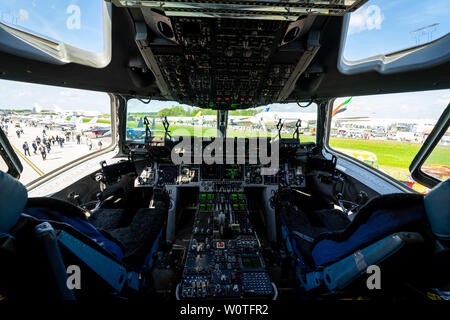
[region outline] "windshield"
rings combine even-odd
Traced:
[[[146,127],[145,124],[145,118],[149,123],[149,128],[152,136],[163,136],[165,132],[163,121],[166,117],[169,125],[168,130],[170,135],[175,136],[205,136],[214,137],[216,134],[216,110],[202,109],[180,104],[172,101],[164,101],[152,100],[151,102],[135,99],[129,99],[127,105],[126,141],[132,141],[143,142],[145,138]]]
[[[426,188],[413,180],[409,168],[412,161],[423,145],[447,106],[450,98],[450,90],[435,90],[431,91],[369,95],[365,96],[337,98],[334,102],[330,132],[329,144],[333,149],[365,163],[373,167],[420,192],[428,192]],[[450,158],[449,136],[444,135],[422,168],[425,173],[432,175],[439,179],[448,178],[448,160]]]
[[[217,137],[217,111],[209,109],[203,109],[168,101],[153,101],[149,102],[136,99],[130,99],[127,104],[126,137],[127,141],[143,142],[145,138],[146,126],[146,119],[152,136],[164,136],[165,130],[162,119],[166,118],[169,125],[168,131],[171,136]],[[299,107],[296,103],[276,104],[255,108],[228,111],[227,137],[231,138],[236,137],[240,138],[264,136],[276,136],[278,132],[276,126],[281,119],[283,125],[280,135],[284,138],[291,138],[296,128],[296,124],[301,120],[299,131],[301,136],[300,140],[304,142],[315,141],[317,114],[317,105],[313,103],[307,107]]]

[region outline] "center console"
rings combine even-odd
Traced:
[[[193,230],[179,291],[180,299],[203,298],[207,299],[220,298],[259,297],[271,297],[274,293],[274,289],[266,268],[260,249],[260,243],[249,219],[249,213],[245,194],[241,192],[199,192],[198,207],[195,215]]]

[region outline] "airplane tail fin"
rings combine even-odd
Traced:
[[[340,110],[341,108],[342,107],[351,101],[352,97],[351,97],[345,101],[335,108],[332,112],[332,117],[334,117],[337,113],[341,112],[345,112],[343,111],[347,110],[347,107],[342,108],[342,110]]]
[[[338,110],[335,111],[337,112],[334,112],[333,116],[339,113],[345,112],[347,109],[347,107],[343,107]]]

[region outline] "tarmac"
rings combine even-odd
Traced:
[[[81,143],[77,144],[75,137],[71,137],[69,142],[65,142],[62,148],[56,143],[51,146],[51,150],[44,161],[39,150],[34,155],[34,150],[31,145],[36,136],[40,137],[42,142],[43,137],[42,132],[44,128],[42,126],[34,127],[26,126],[22,123],[23,134],[18,138],[16,132],[17,128],[9,124],[8,133],[8,138],[22,163],[23,169],[20,180],[25,185],[45,174],[50,172],[70,162],[90,153],[99,150],[98,142],[102,140],[103,148],[109,146],[111,142],[111,137],[101,138],[90,137],[93,147],[90,151],[87,142],[88,138],[88,134],[81,136]],[[63,130],[46,130],[47,137],[55,136],[65,137]],[[26,140],[30,148],[30,152],[31,156],[25,156],[22,146]]]

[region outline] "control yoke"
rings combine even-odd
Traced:
[[[280,118],[276,126],[278,133],[278,139],[281,139],[281,131],[283,127],[284,123],[284,121],[283,123],[281,118]]]
[[[171,137],[171,136],[168,129],[169,129],[170,124],[169,123],[166,116],[165,118],[164,116],[162,123],[164,127],[165,133],[165,137],[167,137],[167,135],[170,139]]]
[[[150,139],[150,138],[152,135],[151,131],[149,127],[149,121],[147,117],[145,116],[143,120],[143,124],[145,125],[145,142],[148,143]]]
[[[298,119],[295,126],[296,126],[296,128],[293,135],[293,138],[299,140],[299,136],[300,132],[301,122],[302,122],[301,119]]]

